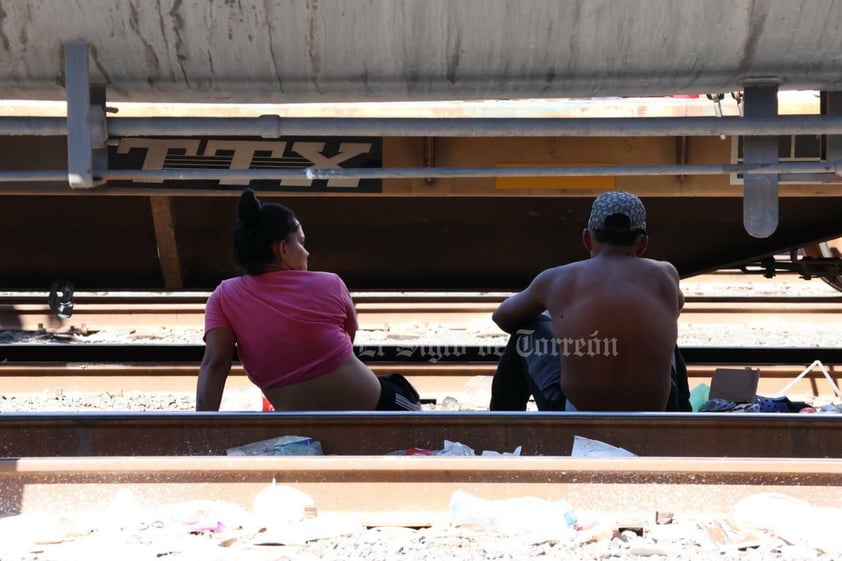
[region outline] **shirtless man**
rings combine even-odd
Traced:
[[[676,269],[669,263],[640,257],[647,247],[645,208],[639,198],[629,193],[614,191],[602,194],[594,201],[587,228],[583,232],[583,243],[592,258],[546,270],[539,274],[526,289],[503,302],[492,316],[500,328],[513,335],[501,360],[492,387],[491,410],[524,410],[530,393],[541,410],[596,411],[664,411],[673,385],[671,372],[677,336],[677,320],[684,301]]]

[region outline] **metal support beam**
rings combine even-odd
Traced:
[[[64,117],[16,117],[6,116],[0,118],[0,135],[5,136],[64,136],[67,132],[67,119]]]
[[[559,118],[554,119],[532,118],[364,118],[280,117],[272,114],[254,118],[224,117],[108,117],[107,132],[114,137],[175,136],[212,136],[277,138],[283,136],[364,136],[397,137],[611,137],[682,136],[766,136],[818,134],[842,135],[842,115],[788,115],[753,118],[748,115],[743,117]],[[0,117],[0,136],[61,136],[69,132],[64,119],[49,117]]]
[[[768,165],[743,163],[739,164],[654,165],[586,166],[479,167],[354,168],[246,169],[213,169],[111,170],[97,172],[96,179],[158,183],[165,180],[220,180],[225,184],[246,184],[252,180],[285,180],[289,179],[328,180],[333,178],[352,179],[403,179],[458,178],[531,177],[633,176],[686,175],[719,175],[735,173],[745,174],[746,178],[756,175],[796,174],[804,177],[807,173],[812,180],[827,177],[830,184],[832,178],[838,179],[838,174],[842,169],[842,162],[783,162]],[[49,181],[62,176],[60,171],[0,171],[0,182]]]
[[[89,56],[87,43],[83,41],[70,41],[65,44],[65,74],[67,97],[68,170],[67,175],[68,182],[72,188],[90,188],[103,183],[94,179],[95,168],[107,169],[107,156],[106,147],[107,137],[105,113],[105,88],[92,88],[89,81]]]
[[[778,176],[773,173],[745,175],[744,182],[743,217],[745,230],[752,236],[758,238],[766,238],[773,234],[777,228],[779,218],[778,205]],[[744,91],[745,103],[745,118],[751,119],[778,118],[777,94],[778,88],[776,84],[746,86]],[[778,164],[778,139],[773,136],[746,136],[743,141],[744,151],[744,160],[746,164],[765,165]]]
[[[13,171],[0,171],[0,182],[18,182],[22,183],[47,182],[63,182],[67,180],[67,172],[62,170],[17,170]]]
[[[842,184],[842,176],[835,174],[808,174],[792,173],[779,176],[779,184],[813,184],[836,185]]]
[[[108,170],[108,138],[106,114],[106,87],[102,85],[91,85],[90,90],[89,123],[89,128],[91,132],[92,154],[92,158],[94,173],[94,179],[97,186],[103,182],[96,182],[97,170]]]
[[[842,91],[823,91],[821,94],[821,113],[825,115],[837,117],[842,115]],[[842,135],[838,134],[828,134],[826,138],[826,153],[825,160],[832,161],[842,158]]]
[[[842,167],[842,163],[814,162],[788,162],[769,165],[737,164],[663,165],[520,167],[505,168],[497,167],[473,168],[450,167],[434,168],[376,168],[272,169],[223,170],[217,169],[111,170],[102,174],[103,179],[114,180],[127,179],[142,180],[147,179],[170,180],[241,180],[305,178],[309,180],[327,180],[333,178],[360,179],[417,179],[428,178],[530,177],[623,176],[679,175],[717,175],[743,172],[747,176],[758,174],[805,173],[835,175]]]

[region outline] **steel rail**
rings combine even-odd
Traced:
[[[168,394],[183,393],[191,396],[195,394],[198,364],[54,363],[7,363],[0,364],[0,393],[8,398],[15,394],[48,394],[58,396],[83,393],[94,395],[108,394],[122,396],[131,393]],[[487,402],[477,403],[477,399],[482,396],[496,370],[495,363],[475,364],[410,364],[397,362],[389,364],[371,364],[372,370],[378,375],[399,372],[406,376],[421,395],[422,402],[441,405],[448,396],[467,407],[487,407]],[[804,365],[754,365],[742,363],[729,365],[690,364],[687,369],[690,389],[702,383],[709,384],[716,369],[741,369],[757,366],[761,372],[756,394],[766,396],[775,396],[804,371]],[[835,398],[834,392],[821,371],[815,369],[802,377],[786,393],[794,399],[815,398]],[[226,383],[227,391],[255,390],[254,396],[260,395],[248,379],[240,364],[236,364],[232,369]],[[836,385],[842,385],[842,375],[836,365],[825,365]],[[256,399],[251,410],[259,410],[262,404]]]
[[[127,363],[200,362],[204,352],[204,345],[190,344],[24,344],[0,344],[0,362],[109,362],[123,364]],[[354,346],[356,355],[369,365],[402,363],[409,364],[448,364],[495,363],[503,350],[503,345],[470,345],[439,343],[423,343],[419,344]],[[842,364],[842,348],[786,347],[737,347],[695,346],[682,348],[683,357],[690,364],[726,365],[743,364],[771,364],[775,365],[798,364],[810,364],[816,359],[827,365]]]
[[[498,304],[514,293],[509,291],[491,292],[480,292],[360,291],[352,291],[351,296],[356,304],[389,304],[398,305],[402,303],[423,304],[468,304],[485,303]],[[74,302],[81,304],[112,304],[116,306],[147,304],[205,304],[211,291],[145,291],[141,292],[123,291],[111,291],[106,293],[86,292],[77,292],[74,297]],[[833,303],[842,303],[842,294],[805,296],[795,295],[764,295],[760,296],[744,295],[724,295],[686,296],[686,304],[759,303],[810,304]],[[43,305],[49,297],[48,292],[42,291],[0,293],[0,306],[6,306],[22,304],[33,305]],[[722,274],[720,280],[717,276],[707,275],[713,280],[723,283],[730,281],[748,280],[745,274]]]
[[[650,525],[654,512],[674,512],[678,517],[730,513],[738,500],[760,492],[780,492],[820,507],[832,507],[842,502],[842,471],[839,460],[712,458],[614,458],[528,457],[415,457],[222,457],[184,458],[172,457],[30,458],[0,459],[0,515],[36,512],[106,511],[117,491],[129,489],[140,505],[158,506],[196,500],[198,488],[203,499],[227,501],[251,510],[254,497],[273,480],[296,488],[312,496],[319,514],[342,513],[366,524],[425,526],[446,520],[451,496],[456,489],[494,500],[534,495],[549,500],[568,500],[576,509],[634,516],[639,524]]]
[[[575,435],[598,440],[623,448],[639,456],[793,458],[842,458],[842,416],[777,413],[660,413],[452,412],[428,411],[416,413],[403,412],[287,413],[242,412],[232,413],[148,412],[126,413],[7,413],[0,416],[0,457],[159,456],[203,456],[224,455],[227,449],[285,435],[295,435],[318,439],[326,455],[380,455],[411,448],[442,449],[444,440],[457,441],[477,450],[511,451],[521,445],[523,455],[570,456]]]
[[[0,329],[32,331],[45,329],[57,331],[79,328],[94,331],[110,328],[135,329],[160,326],[201,329],[204,323],[205,297],[196,297],[188,300],[170,299],[100,299],[92,298],[75,300],[71,318],[58,318],[50,309],[45,300],[5,298],[0,300]],[[432,295],[428,297],[364,297],[356,299],[356,307],[362,329],[378,329],[403,324],[417,325],[431,322],[449,325],[468,325],[487,320],[491,328],[490,317],[503,298],[499,296],[484,298],[478,297],[463,301],[456,299],[445,299]],[[782,315],[789,323],[818,324],[837,321],[842,313],[842,296],[809,298],[688,298],[679,320],[680,324],[719,321],[739,315],[742,321],[780,321]]]

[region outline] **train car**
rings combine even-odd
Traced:
[[[788,270],[822,278],[842,289],[839,254],[842,210],[837,163],[842,157],[842,36],[842,10],[832,1],[795,5],[787,0],[617,3],[609,0],[519,3],[503,0],[430,1],[375,0],[364,5],[294,1],[281,4],[214,0],[204,3],[35,0],[5,7],[0,22],[0,121],[1,289],[44,289],[60,278],[80,289],[209,289],[236,272],[230,245],[238,193],[246,187],[294,209],[306,227],[312,268],[338,272],[352,289],[509,290],[522,288],[540,269],[586,257],[580,240],[594,195],[617,188],[641,195],[647,207],[651,257],[672,261],[683,276],[755,263],[766,275]],[[770,256],[790,253],[784,263]]]

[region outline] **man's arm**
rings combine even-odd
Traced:
[[[355,334],[359,328],[357,316],[354,304],[347,287],[341,279],[337,276],[340,286],[341,297],[346,315],[343,326],[346,332],[349,336],[352,343],[355,341]]]
[[[676,268],[670,263],[665,261],[664,263],[667,270],[671,278],[674,280],[676,289],[678,294],[678,308],[679,312],[683,309],[685,302],[685,297],[683,293],[680,288],[680,276]]]
[[[216,328],[208,331],[205,338],[206,346],[197,382],[196,405],[196,411],[218,411],[220,405],[225,383],[230,371],[233,360],[234,346],[235,341],[233,332],[229,329],[223,328]]]
[[[508,333],[512,333],[525,323],[537,317],[547,309],[545,294],[550,278],[546,270],[538,275],[526,289],[506,299],[492,315],[492,319],[500,328]]]

